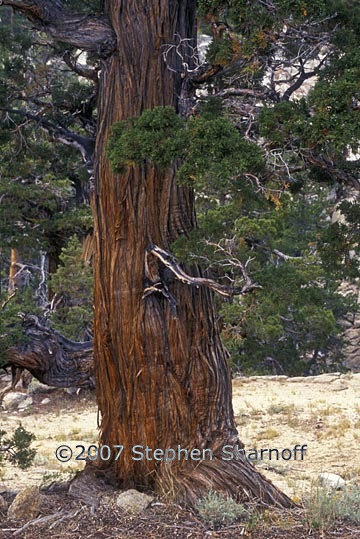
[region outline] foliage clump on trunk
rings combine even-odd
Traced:
[[[156,107],[151,110],[145,110],[139,117],[126,121],[114,123],[108,145],[108,157],[115,171],[121,171],[124,167],[133,165],[147,159],[161,168],[169,167],[176,160],[182,160],[177,173],[179,181],[185,181],[195,188],[206,187],[210,192],[214,189],[218,190],[220,184],[224,191],[230,184],[234,187],[241,184],[241,174],[251,170],[258,174],[264,167],[264,159],[260,147],[244,139],[234,125],[225,116],[210,118],[208,114],[197,115],[186,122],[178,115],[173,107]]]

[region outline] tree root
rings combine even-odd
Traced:
[[[185,466],[172,466],[168,463],[162,466],[157,478],[157,489],[165,498],[176,500],[191,506],[195,506],[199,499],[207,495],[210,490],[215,491],[225,496],[230,497],[241,503],[253,501],[259,504],[290,508],[296,507],[295,503],[284,493],[277,488],[271,481],[266,478],[243,456],[239,459],[229,460],[224,460],[218,456],[214,456],[212,460],[204,460],[194,467],[187,461]]]

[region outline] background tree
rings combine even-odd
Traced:
[[[331,360],[319,367],[325,370],[333,360],[341,362],[340,321],[347,311],[356,309],[356,301],[350,305],[338,291],[343,278],[357,279],[359,275],[358,262],[359,245],[354,236],[359,232],[353,216],[358,213],[359,161],[351,152],[357,152],[359,140],[357,101],[359,11],[353,2],[325,2],[309,3],[255,2],[200,2],[199,6],[209,23],[213,36],[208,52],[208,59],[217,65],[217,71],[208,84],[208,96],[200,107],[219,112],[231,119],[247,141],[256,142],[266,163],[260,173],[248,164],[243,174],[233,175],[227,183],[220,173],[211,184],[194,179],[198,194],[200,230],[192,233],[192,239],[178,241],[175,250],[185,258],[201,257],[218,273],[226,271],[229,280],[242,274],[239,260],[248,261],[247,269],[254,280],[264,287],[254,295],[223,306],[226,340],[237,368],[284,372],[302,372],[325,357]],[[347,223],[330,223],[335,205],[353,190],[353,202],[340,205],[349,217]],[[217,252],[214,257],[210,243]]]
[[[23,18],[12,14],[10,10],[3,10],[1,22],[0,106],[2,155],[0,187],[2,206],[1,234],[4,242],[23,251],[30,251],[35,245],[47,252],[51,271],[55,271],[61,249],[68,237],[76,230],[83,235],[90,222],[85,220],[86,212],[83,204],[89,203],[88,173],[79,166],[81,159],[75,150],[81,151],[81,155],[90,165],[94,143],[95,120],[91,116],[94,105],[94,86],[71,71],[61,59],[65,52],[59,48],[49,48],[47,42],[39,36],[34,37],[31,28]],[[52,145],[54,139],[65,144]]]
[[[8,347],[22,343],[25,339],[23,328],[19,326],[18,312],[40,316],[43,322],[60,302],[52,301],[55,291],[49,281],[49,275],[55,272],[59,263],[61,250],[74,232],[82,237],[92,229],[92,219],[89,204],[89,172],[85,169],[91,167],[96,122],[92,115],[95,104],[96,86],[93,79],[81,78],[68,67],[63,58],[72,66],[74,61],[70,53],[59,46],[51,47],[44,35],[35,34],[27,21],[8,8],[1,11],[0,112],[1,118],[0,131],[2,158],[0,166],[0,198],[1,202],[0,223],[1,250],[0,254],[1,282],[1,303],[5,302],[0,322],[1,348],[1,362],[6,361]]]
[[[265,296],[252,308],[251,300],[239,301],[238,312],[250,312],[246,336],[249,355],[254,340],[267,347],[266,353],[287,354],[306,338],[300,357],[325,345],[336,324],[337,299],[322,291],[328,275],[315,264],[314,247],[304,241],[287,252],[296,224],[285,230],[291,220],[288,207],[294,207],[294,221],[302,202],[294,195],[304,183],[331,179],[357,187],[356,161],[347,161],[350,148],[356,152],[359,128],[348,109],[357,110],[357,90],[351,75],[342,89],[337,80],[357,72],[353,54],[358,32],[359,13],[353,10],[349,19],[349,2],[253,2],[198,2],[198,6],[213,35],[206,65],[198,66],[195,53],[195,2],[150,3],[104,2],[104,14],[75,16],[54,2],[4,2],[26,15],[36,27],[70,46],[89,51],[101,58],[98,123],[93,204],[95,223],[95,349],[102,444],[127,444],[123,460],[104,465],[124,485],[143,484],[146,476],[151,486],[175,487],[177,495],[191,502],[210,487],[244,498],[250,494],[286,505],[290,502],[270,485],[243,459],[226,463],[221,457],[221,446],[238,442],[231,405],[231,387],[225,352],[221,344],[211,289],[229,297],[258,289],[256,283],[268,286],[276,278],[285,280],[293,291],[288,309],[279,298],[279,287],[274,287],[272,302],[280,303],[273,320]],[[195,467],[190,461],[169,464],[131,460],[130,449],[135,444],[163,447],[213,448],[215,459]],[[179,266],[171,252],[184,250],[183,236],[195,239],[194,187],[201,205],[200,230],[205,230],[206,246],[218,252],[215,258],[194,249],[193,255],[205,257],[212,274],[203,275],[197,267]],[[307,100],[297,101],[295,96],[305,81],[317,75],[319,82]],[[349,264],[349,249],[357,244],[347,227],[343,228],[343,265]],[[212,98],[198,108],[194,96],[195,89],[206,82]],[[223,258],[236,270],[227,273],[232,283],[211,280],[219,275]],[[308,316],[319,327],[316,336],[308,336]],[[110,129],[116,121],[109,150],[112,168],[105,152]],[[254,276],[250,276],[248,259],[255,251]],[[213,119],[220,108],[216,98],[222,98],[225,115]],[[307,302],[316,298],[315,306],[306,312]],[[336,108],[339,91],[343,99],[340,108]],[[225,309],[228,320],[231,324],[231,309]],[[272,241],[272,230],[278,233],[277,241]],[[266,316],[265,328],[257,322]],[[325,247],[330,265],[333,257]],[[344,23],[351,23],[346,36]],[[179,115],[176,120],[167,105]],[[322,107],[326,93],[327,109]]]
[[[56,272],[52,275],[51,284],[53,290],[55,294],[53,300],[56,304],[56,308],[51,311],[51,320],[54,327],[64,335],[70,339],[78,341],[86,341],[91,339],[91,330],[93,315],[93,300],[92,296],[93,284],[92,268],[84,261],[83,246],[76,236],[72,236],[60,256],[60,264]]]

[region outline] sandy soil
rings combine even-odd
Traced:
[[[312,527],[303,509],[281,510],[254,507],[249,520],[241,520],[217,530],[201,519],[196,511],[157,500],[136,517],[119,508],[115,502],[117,491],[107,496],[101,487],[101,503],[97,510],[68,494],[68,480],[83,466],[82,462],[59,463],[54,453],[59,445],[66,444],[76,452],[76,445],[89,446],[97,441],[97,415],[94,394],[84,391],[77,395],[70,395],[61,389],[47,393],[33,395],[33,404],[27,411],[15,412],[0,411],[0,428],[11,432],[19,423],[37,435],[35,464],[25,473],[9,465],[1,469],[0,488],[5,506],[0,507],[0,539],[79,539],[93,537],[97,539],[174,539],[206,539],[210,538],[237,539],[242,536],[253,539],[355,539],[360,536],[360,526],[346,519],[338,519],[326,527]],[[360,407],[358,400],[360,389],[360,375],[323,375],[316,378],[290,379],[279,377],[256,377],[233,380],[233,401],[240,437],[245,442],[247,454],[263,454],[264,458],[255,464],[281,488],[296,500],[307,499],[306,492],[321,471],[338,473],[349,483],[360,485]],[[18,490],[28,485],[38,485],[41,489],[41,509],[38,517],[30,521],[15,521],[7,519],[7,508]],[[294,446],[308,446],[302,461],[299,452],[294,460]],[[268,449],[279,450],[279,459],[268,459]],[[283,450],[285,457],[293,457],[288,460],[280,458]],[[0,389],[4,382],[0,378]]]
[[[360,374],[352,375],[323,375],[316,377],[287,379],[282,377],[253,377],[236,379],[233,383],[233,402],[240,438],[245,444],[247,453],[254,449],[264,458],[256,463],[269,478],[291,496],[300,497],[322,471],[339,474],[349,482],[360,484]],[[89,446],[97,441],[97,411],[93,393],[83,391],[78,395],[69,395],[61,389],[50,392],[33,395],[34,402],[29,410],[22,412],[8,412],[0,409],[0,428],[10,432],[20,423],[28,430],[36,433],[37,439],[34,443],[37,453],[34,465],[26,472],[7,465],[0,475],[0,490],[16,490],[32,484],[43,485],[67,477],[84,466],[82,461],[61,464],[55,457],[56,448],[62,444],[67,444],[77,453],[76,445]],[[294,460],[294,449],[296,445],[307,446],[303,461],[299,449]],[[281,453],[285,448],[293,452],[288,461],[281,458]],[[279,460],[274,450],[270,461],[266,449],[279,449]],[[42,404],[43,399],[50,399],[50,403]],[[291,454],[285,450],[284,454],[287,459]]]
[[[292,449],[292,458],[287,461],[282,459],[276,460],[266,458],[257,465],[264,468],[265,474],[290,495],[300,496],[303,491],[308,489],[321,472],[329,472],[339,474],[346,480],[360,484],[360,405],[359,401],[360,389],[360,375],[344,375],[338,376],[322,375],[317,377],[284,379],[278,377],[274,379],[261,377],[234,381],[233,400],[240,437],[247,447],[288,449]],[[294,448],[296,444],[308,446],[302,462],[299,451],[294,460]],[[289,453],[285,452],[284,457],[288,457]]]

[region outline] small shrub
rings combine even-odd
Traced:
[[[325,530],[331,528],[334,524],[336,520],[346,520],[354,524],[360,524],[360,487],[356,486],[349,487],[345,492],[338,492],[330,491],[323,487],[317,485],[308,498],[304,500],[305,516],[306,525],[310,528]]]
[[[343,493],[336,498],[337,512],[338,518],[344,519],[349,521],[355,524],[360,524],[360,486],[351,486]]]
[[[269,415],[280,414],[286,412],[287,408],[287,406],[280,404],[273,404],[269,406],[268,410],[267,410]]]
[[[285,466],[277,464],[272,464],[271,466],[267,466],[267,469],[274,472],[275,473],[282,476],[286,476],[289,472],[288,468]]]
[[[325,530],[331,528],[335,522],[337,513],[336,508],[336,499],[337,493],[330,492],[325,488],[319,485],[314,485],[314,486],[309,496],[304,499],[305,521],[306,526],[310,529],[318,529]]]
[[[237,503],[230,497],[226,498],[213,491],[209,491],[208,495],[200,500],[196,506],[196,509],[203,520],[211,527],[217,527],[223,525],[228,525],[240,518],[248,518],[249,514],[242,505]]]
[[[11,437],[7,437],[7,433],[0,429],[0,466],[6,460],[22,469],[30,467],[34,459],[37,450],[29,448],[32,442],[35,438],[35,435],[25,430],[20,424]]]
[[[346,432],[350,430],[351,428],[351,422],[345,417],[341,417],[338,422],[333,424],[327,428],[325,433],[325,437],[330,438],[343,438]]]
[[[271,427],[269,427],[259,433],[257,437],[258,440],[264,440],[262,439],[271,440],[277,438],[280,434],[277,430]]]

